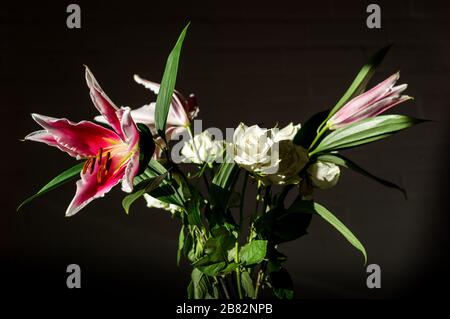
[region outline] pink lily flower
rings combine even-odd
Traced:
[[[169,141],[174,136],[180,134],[187,129],[193,119],[198,115],[199,109],[196,98],[194,94],[190,94],[187,100],[182,94],[175,90],[174,90],[166,124],[166,140]],[[155,113],[156,103],[153,102],[131,111],[131,116],[135,123],[141,123],[147,125],[154,136],[156,135],[155,120]],[[137,83],[142,85],[153,92],[157,95],[159,91],[160,84],[144,79],[134,74],[134,79]],[[155,151],[153,157],[158,160],[161,157],[162,149],[165,146],[162,137],[157,137],[154,142],[159,146]],[[96,116],[95,120],[101,123],[105,123],[105,118],[102,116]]]
[[[412,99],[412,97],[400,94],[407,88],[407,84],[404,84],[396,86],[395,85],[400,76],[399,71],[368,91],[354,98],[347,103],[326,122],[330,130],[333,130],[347,125],[363,119],[376,116],[382,113],[396,105],[405,101]]]
[[[25,137],[25,139],[44,143],[58,148],[73,157],[86,161],[81,173],[81,179],[76,182],[77,188],[75,196],[66,211],[66,216],[74,215],[94,199],[102,197],[121,181],[123,190],[131,193],[133,186],[133,180],[138,171],[139,165],[139,134],[136,125],[131,116],[131,110],[127,108],[117,108],[104,92],[88,68],[86,67],[86,79],[94,105],[106,120],[111,129],[99,125],[89,121],[83,121],[75,123],[64,118],[59,119],[32,113],[33,119],[45,129],[34,132]]]

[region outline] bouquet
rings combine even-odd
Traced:
[[[44,129],[26,135],[25,140],[41,142],[56,147],[81,162],[58,175],[35,194],[23,202],[19,207],[79,176],[76,193],[66,212],[66,216],[73,216],[93,200],[104,196],[118,183],[126,194],[121,204],[127,215],[133,203],[140,198],[145,199],[148,207],[155,207],[166,211],[180,223],[177,259],[185,258],[192,267],[191,280],[186,292],[189,298],[259,298],[263,290],[277,298],[286,299],[293,298],[293,285],[289,273],[282,265],[288,257],[279,251],[279,244],[305,236],[312,217],[321,218],[342,234],[345,239],[361,253],[365,264],[368,257],[363,245],[349,229],[323,205],[314,200],[314,189],[330,189],[338,183],[342,168],[354,170],[385,186],[406,192],[393,183],[374,176],[343,155],[343,151],[381,140],[423,121],[402,115],[381,115],[396,105],[413,99],[402,93],[408,88],[406,84],[397,85],[400,76],[397,72],[367,91],[367,84],[390,47],[380,50],[361,69],[350,86],[334,107],[314,115],[302,125],[295,123],[282,127],[265,128],[241,123],[236,129],[227,129],[226,137],[219,129],[198,130],[195,119],[199,111],[195,95],[184,96],[175,89],[180,54],[188,25],[182,32],[168,58],[160,85],[135,75],[134,80],[157,95],[156,101],[136,109],[116,106],[103,90],[88,67],[84,70],[91,100],[100,114],[95,120],[75,123],[65,119],[32,114],[33,119]],[[254,188],[257,198],[248,198],[247,188]]]

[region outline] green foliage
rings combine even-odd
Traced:
[[[246,265],[250,265],[257,264],[263,261],[266,255],[267,244],[267,240],[254,240],[241,247],[239,254],[240,261]]]
[[[195,267],[206,266],[221,262],[228,263],[228,250],[232,249],[237,238],[226,227],[220,226],[222,227],[217,227],[211,231],[211,237],[207,240],[205,245],[204,250],[205,255],[201,258],[192,264]],[[225,265],[222,266],[225,267]]]
[[[218,291],[216,285],[212,284],[207,276],[197,269],[194,268],[191,274],[191,281],[189,285],[187,290],[189,299],[201,299],[218,298]]]
[[[293,299],[294,294],[293,287],[293,282],[291,277],[289,273],[286,269],[282,268],[280,270],[269,273],[269,278],[272,289],[275,296],[280,299]]]
[[[218,209],[222,210],[222,211],[226,210],[227,205],[231,195],[231,191],[235,185],[239,172],[239,168],[236,164],[232,163],[222,163],[219,168],[212,181],[210,192],[211,200],[212,205]]]
[[[25,200],[16,208],[18,212],[24,205],[41,196],[50,191],[55,189],[72,180],[76,178],[80,173],[83,167],[84,163],[80,163],[63,172],[54,178],[48,183],[41,188],[37,193],[31,196]]]
[[[367,254],[364,247],[361,243],[356,237],[342,222],[323,206],[313,201],[297,200],[292,205],[289,210],[300,212],[310,212],[312,211],[316,213],[329,223],[345,237],[349,242],[351,244],[363,254],[364,260],[365,265],[367,261]]]
[[[178,39],[167,60],[165,70],[161,82],[161,84],[157,98],[155,112],[155,121],[156,129],[159,135],[165,140],[165,130],[169,109],[172,99],[172,97],[175,86],[177,76],[179,60],[180,55],[182,46],[189,24],[183,29]]]
[[[183,251],[184,246],[186,241],[184,230],[185,230],[185,226],[183,224],[180,230],[178,241],[177,258],[177,266],[179,266],[180,262],[181,255]]]
[[[379,183],[384,186],[396,189],[403,193],[403,194],[407,199],[407,194],[405,190],[394,183],[391,182],[378,177],[365,170],[349,159],[339,154],[336,153],[332,154],[327,154],[321,155],[316,159],[326,162],[330,162],[340,166],[348,168]]]
[[[175,182],[177,181],[173,179],[164,178],[161,182],[156,188],[147,191],[151,196],[160,200],[165,203],[172,204],[182,207],[184,206],[183,202],[183,198],[181,196],[182,192],[182,188],[179,183]],[[149,181],[154,179],[155,177],[164,175],[168,176],[169,172],[162,164],[155,160],[151,158],[147,167],[142,174],[135,177],[134,181],[135,187]]]
[[[245,293],[245,296],[249,298],[254,298],[255,294],[255,292],[252,279],[248,271],[242,271],[241,276],[241,283]]]
[[[135,201],[146,193],[150,192],[157,188],[167,176],[167,172],[163,174],[143,181],[135,187],[134,188],[132,193],[124,197],[122,201],[122,205],[127,215],[129,212],[130,207]]]
[[[352,148],[364,144],[370,143],[387,137],[395,133],[424,121],[401,115],[383,115],[378,117],[364,119],[338,129],[332,132],[323,139],[310,155],[319,154],[325,152],[333,151]]]

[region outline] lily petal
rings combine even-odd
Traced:
[[[110,169],[102,179],[101,179],[100,183],[98,178],[99,172],[103,167],[97,165],[91,175],[89,171],[81,174],[81,179],[77,181],[77,191],[72,201],[66,211],[66,217],[73,216],[93,200],[97,198],[102,197],[111,190],[114,186],[118,184],[124,175],[125,170],[125,166],[120,166],[121,158],[117,157],[118,158],[112,158],[112,163]]]
[[[387,96],[393,87],[400,76],[399,71],[385,80],[366,92],[354,98],[350,101],[332,117],[329,121],[331,123],[339,123],[343,121],[357,112],[371,104],[376,102]]]
[[[184,98],[182,94],[175,90],[174,90],[170,107],[167,119],[167,124],[169,125],[184,126],[189,124],[189,120],[188,113],[194,100],[193,99],[189,101]],[[159,92],[160,84],[147,80],[142,78],[137,75],[134,75],[134,80],[138,83],[149,89],[156,94],[160,93]],[[149,115],[147,116],[148,122],[154,123],[154,110],[149,109]],[[150,106],[152,108],[156,107],[151,105],[155,103],[151,103]]]
[[[121,108],[118,113],[119,113],[120,120],[121,126],[121,130],[124,134],[125,140],[126,143],[130,145],[130,149],[134,148],[136,144],[139,140],[139,132],[135,123],[132,118],[131,113],[131,109],[127,107],[125,108]]]
[[[80,154],[61,144],[59,144],[53,136],[45,130],[41,130],[39,131],[33,132],[27,135],[24,139],[33,141],[45,143],[45,144],[56,147],[72,156],[73,157],[78,157],[81,155]]]
[[[118,109],[105,93],[100,86],[92,73],[86,65],[85,75],[86,81],[88,86],[90,90],[90,95],[93,103],[98,110],[104,117],[109,125],[119,134],[119,136],[123,137],[121,129],[120,121],[116,113]]]
[[[139,169],[139,152],[134,152],[127,166],[126,167],[124,175],[122,181],[122,191],[130,193],[133,189],[133,185],[134,177],[136,176]]]
[[[83,158],[97,155],[99,149],[111,145],[111,143],[120,142],[121,138],[113,131],[88,121],[82,121],[78,123],[74,123],[64,118],[60,119],[50,117],[37,114],[32,114],[33,119],[47,131],[55,140],[58,144],[71,151],[70,155],[76,154],[76,158]]]

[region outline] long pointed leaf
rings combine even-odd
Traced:
[[[361,243],[351,231],[335,216],[323,206],[317,203],[314,203],[314,208],[316,213],[318,214],[335,228],[357,249],[363,254],[364,258],[364,264],[368,263],[367,262],[367,255],[366,251],[364,247]]]
[[[63,172],[57,176],[44,186],[35,194],[25,200],[17,207],[17,212],[26,204],[35,199],[52,190],[57,188],[62,185],[78,176],[81,171],[83,167],[84,163],[79,163],[73,167]]]
[[[182,46],[189,24],[183,29],[174,47],[169,55],[166,63],[165,70],[163,75],[159,92],[157,98],[155,112],[155,119],[156,129],[159,135],[165,140],[165,128],[168,114],[176,81],[180,54]]]
[[[368,262],[367,261],[367,254],[365,248],[352,232],[336,217],[329,211],[323,206],[318,203],[311,201],[301,200],[297,200],[289,207],[288,212],[306,213],[310,213],[314,212],[319,215],[329,223],[336,229],[356,248],[363,254],[364,258],[364,263]]]
[[[232,163],[222,163],[218,171],[215,175],[212,182],[210,193],[212,203],[216,207],[220,207],[221,209],[225,209],[232,192],[231,191],[237,179],[239,172],[239,168],[236,164]]]
[[[327,154],[318,156],[318,160],[334,163],[334,164],[351,169],[356,172],[369,178],[374,180],[382,185],[387,187],[396,189],[403,193],[406,199],[407,197],[406,190],[402,188],[394,183],[383,179],[378,177],[367,171],[349,159],[339,154]]]
[[[424,120],[415,119],[404,115],[384,115],[371,118],[367,118],[336,130],[326,136],[310,154],[311,155],[327,151],[337,150],[351,148],[362,144],[366,144],[389,136],[397,132],[419,123],[424,122]]]

